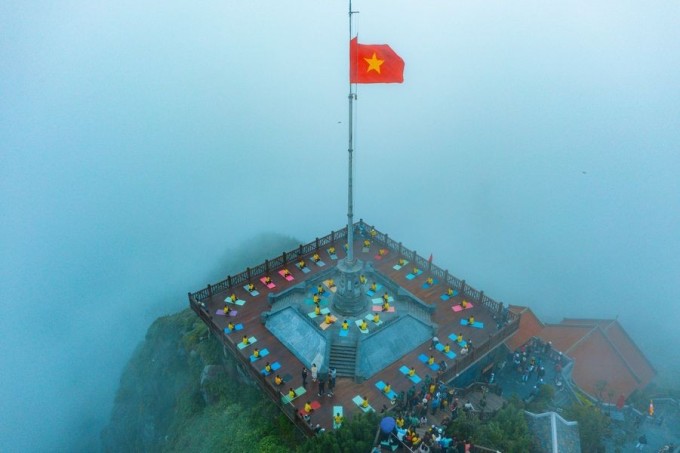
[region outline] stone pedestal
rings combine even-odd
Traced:
[[[335,311],[343,316],[354,317],[368,311],[369,300],[363,291],[363,287],[359,281],[359,277],[363,269],[363,262],[355,259],[354,262],[349,263],[342,259],[337,266],[339,274],[336,280],[337,289],[332,299],[332,306]]]

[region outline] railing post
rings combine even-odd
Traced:
[[[336,231],[332,230],[330,236],[331,243],[333,243],[335,240],[335,232]]]
[[[398,244],[398,249],[399,255],[402,255],[402,244],[400,241]]]
[[[479,299],[478,301],[480,304],[483,303],[484,291],[482,291],[484,290],[480,291],[479,295]]]
[[[387,234],[384,234],[384,242],[385,246],[388,246],[389,240],[389,238]]]
[[[251,271],[250,267],[247,267],[246,271],[249,283],[251,280]]]
[[[303,252],[303,246],[304,245],[300,244],[298,250],[298,256],[302,256]]]
[[[229,289],[231,289],[233,285],[232,282],[232,277],[230,276],[228,276],[227,279]]]
[[[212,290],[212,286],[209,284],[208,283],[207,287],[210,298],[211,297],[213,296]]]
[[[464,280],[462,280],[461,285],[461,296],[464,297],[465,297],[466,281]]]
[[[284,251],[282,254],[282,261],[285,265],[287,262],[287,253]]]
[[[269,269],[270,271],[269,265],[269,261],[267,258],[265,261],[265,271],[268,276],[269,273]]]
[[[447,270],[445,270],[444,275],[444,281],[447,285],[448,284],[449,276],[449,271]]]
[[[414,250],[412,254],[411,260],[412,260],[414,267],[417,267],[416,260],[417,256],[417,252]]]
[[[318,236],[315,240],[315,248],[318,252],[319,246],[319,240]]]

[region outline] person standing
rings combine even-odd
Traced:
[[[304,367],[303,366],[301,374],[302,378],[302,385],[305,389],[307,385],[306,379],[307,380],[308,373],[306,368]]]
[[[312,378],[313,382],[316,382],[317,380],[318,375],[318,371],[317,367],[315,363],[313,363],[311,369]]]
[[[332,396],[336,383],[337,371],[335,367],[331,367],[330,369],[329,378],[329,396]]]
[[[318,382],[318,396],[323,396],[325,392],[325,381],[323,376],[320,376]]]

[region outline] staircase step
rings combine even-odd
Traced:
[[[330,351],[329,365],[336,368],[338,376],[347,377],[353,377],[356,365],[356,354],[357,350],[355,345],[350,345],[332,344]]]

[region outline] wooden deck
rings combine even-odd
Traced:
[[[281,392],[287,393],[290,388],[296,389],[302,385],[301,371],[304,365],[262,324],[261,314],[272,309],[268,297],[268,293],[278,293],[336,265],[338,261],[330,258],[326,251],[331,244],[336,248],[338,260],[344,258],[343,239],[323,245],[318,252],[327,266],[320,267],[312,262],[312,252],[302,256],[311,272],[305,274],[295,266],[299,256],[283,266],[269,269],[269,275],[276,287],[269,290],[260,280],[261,274],[251,279],[259,294],[254,296],[245,290],[240,282],[234,286],[198,300],[193,294],[189,296],[191,306],[220,338],[241,363],[284,411],[295,421],[295,414],[307,401],[320,403],[320,407],[311,414],[311,422],[332,430],[333,406],[342,406],[345,418],[362,410],[351,400],[358,395],[365,395],[374,409],[379,412],[383,407],[390,408],[390,400],[374,386],[378,381],[389,382],[395,392],[406,391],[414,384],[398,370],[401,366],[414,367],[421,378],[437,376],[435,372],[417,359],[420,354],[433,355],[437,362],[445,360],[449,368],[442,378],[449,380],[509,335],[515,329],[499,329],[493,313],[485,304],[468,298],[475,306],[460,312],[454,312],[451,307],[462,302],[460,295],[444,301],[439,297],[449,289],[441,277],[433,277],[440,281],[429,289],[422,286],[432,274],[425,268],[423,274],[412,280],[405,278],[413,269],[413,261],[397,271],[393,268],[403,256],[396,249],[390,249],[387,255],[378,259],[378,250],[387,247],[375,239],[368,251],[362,251],[363,237],[356,236],[355,257],[365,262],[370,262],[378,272],[428,305],[435,308],[430,320],[439,327],[436,333],[442,343],[449,343],[457,356],[453,361],[436,350],[430,350],[430,339],[361,384],[349,378],[338,378],[333,396],[318,396],[318,387],[309,374],[306,393],[287,405],[280,400]],[[461,356],[459,346],[447,338],[452,333],[463,333],[465,340],[471,340],[476,347],[466,356]],[[224,307],[225,301],[232,293],[246,304],[242,305],[229,304],[239,313],[234,317],[216,316],[216,311]],[[265,378],[259,374],[267,362],[278,362],[282,368]],[[471,315],[485,324],[482,329],[459,325],[461,320]],[[251,363],[249,358],[255,348],[268,349],[269,355]],[[225,334],[224,329],[230,320],[243,326],[243,330]],[[272,381],[277,372],[282,377],[288,375],[292,379],[279,388]],[[244,336],[257,338],[257,342],[242,349],[236,347]],[[397,313],[380,313],[381,319],[387,320],[404,309],[398,300],[394,303]],[[277,272],[285,267],[295,279],[288,282]],[[337,333],[340,328],[339,321],[328,328]]]

